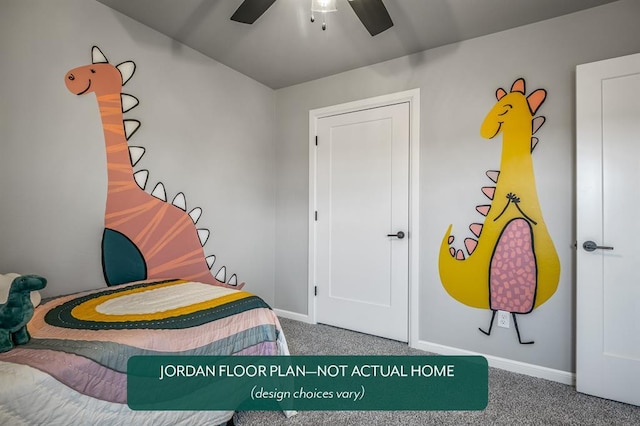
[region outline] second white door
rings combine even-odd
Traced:
[[[636,215],[640,206],[640,137],[640,54],[578,66],[576,74],[577,90],[577,278],[576,384],[578,391],[640,406],[640,269],[640,249],[638,243],[639,223]]]
[[[402,341],[408,341],[409,239],[413,237],[409,232],[409,102],[320,118],[317,123],[318,137],[317,153],[316,200],[317,217],[316,226],[316,318],[319,322]]]

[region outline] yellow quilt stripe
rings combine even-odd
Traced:
[[[158,288],[171,286],[189,282],[184,280],[178,280],[146,287],[136,288],[120,292],[96,297],[80,304],[72,309],[71,313],[73,317],[79,320],[102,322],[141,321],[161,320],[167,318],[191,314],[200,311],[218,306],[248,297],[254,296],[250,293],[242,291],[202,302],[160,312],[141,314],[114,315],[102,314],[96,310],[97,306],[109,300],[114,299],[128,295],[153,290]]]

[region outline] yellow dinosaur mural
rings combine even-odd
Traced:
[[[450,225],[442,241],[439,254],[439,272],[443,286],[450,295],[461,303],[472,307],[492,310],[492,315],[489,330],[479,329],[489,336],[497,310],[511,312],[519,341],[523,344],[532,342],[522,342],[516,319],[516,314],[527,314],[548,300],[557,289],[560,271],[559,259],[552,240],[545,225],[537,195],[531,154],[538,143],[538,138],[533,136],[544,123],[545,117],[534,115],[546,98],[546,90],[539,89],[526,96],[525,80],[521,78],[514,82],[509,93],[501,88],[496,91],[497,102],[486,116],[480,130],[481,137],[491,139],[502,133],[503,137],[500,170],[488,170],[486,175],[496,186],[484,186],[481,191],[491,200],[491,204],[477,206],[476,211],[485,216],[484,223],[473,223],[468,227],[475,237],[464,239],[465,252],[452,246],[455,239]]]

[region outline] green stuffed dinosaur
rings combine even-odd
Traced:
[[[26,325],[33,315],[34,309],[30,296],[31,291],[43,289],[47,282],[45,278],[35,275],[22,275],[14,279],[9,290],[8,297],[6,303],[0,305],[0,352],[5,352],[10,350],[16,345],[26,344],[30,338]]]

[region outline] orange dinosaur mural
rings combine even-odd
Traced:
[[[455,240],[450,225],[442,241],[439,256],[439,272],[443,286],[450,295],[461,303],[472,307],[492,310],[492,315],[488,330],[480,329],[483,333],[490,335],[497,310],[511,312],[519,343],[528,345],[534,341],[522,341],[515,314],[527,314],[548,300],[555,292],[559,283],[560,263],[554,245],[544,222],[538,199],[531,154],[540,140],[533,136],[545,122],[544,116],[534,116],[546,98],[547,93],[543,88],[526,95],[525,80],[521,78],[514,82],[509,93],[501,88],[496,91],[497,102],[489,112],[481,126],[480,135],[491,140],[502,133],[503,137],[500,170],[488,170],[486,176],[497,185],[482,187],[482,191],[492,204],[476,206],[476,210],[485,217],[484,223],[472,223],[469,228],[474,236],[464,240],[465,252],[452,246]]]
[[[146,279],[180,279],[203,282],[228,287],[241,288],[245,283],[238,284],[235,273],[226,283],[226,269],[223,265],[214,277],[210,270],[215,261],[215,255],[205,257],[203,247],[209,236],[209,229],[197,229],[195,225],[203,212],[198,206],[187,213],[186,200],[183,193],[178,193],[170,204],[167,200],[164,186],[160,181],[150,194],[144,191],[149,174],[148,170],[140,170],[134,173],[133,168],[145,153],[145,148],[128,145],[128,141],[140,126],[139,120],[123,119],[123,113],[135,108],[139,102],[137,98],[120,91],[134,74],[136,66],[131,60],[115,66],[110,64],[98,47],[94,46],[92,50],[92,64],[72,69],[64,76],[67,89],[77,95],[95,93],[102,122],[106,152],[108,185],[105,216],[105,227],[102,240],[102,260],[105,279],[108,285],[112,285]]]

